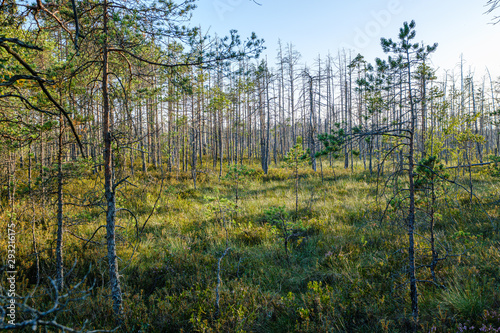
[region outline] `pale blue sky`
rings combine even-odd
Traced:
[[[312,65],[318,54],[325,56],[330,52],[335,55],[340,47],[352,48],[363,55],[371,62],[376,57],[385,57],[380,46],[380,37],[388,37],[397,38],[398,31],[404,21],[416,20],[417,26],[417,41],[423,41],[427,44],[439,43],[439,47],[433,57],[434,66],[446,69],[458,68],[461,52],[466,62],[465,69],[472,68],[478,78],[484,74],[485,65],[496,76],[500,76],[500,24],[494,25],[489,24],[494,15],[484,15],[486,0],[364,0],[311,0],[307,1],[289,0],[259,0],[260,6],[249,0],[198,0],[198,7],[194,12],[192,24],[201,26],[203,30],[210,29],[210,34],[226,35],[230,29],[237,29],[242,37],[249,36],[252,31],[265,40],[266,52],[269,62],[274,63],[278,38],[285,44],[291,41],[302,55],[302,61]]]

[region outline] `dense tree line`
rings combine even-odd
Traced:
[[[242,163],[244,159],[260,158],[264,170],[282,160],[300,134],[313,157],[322,147],[317,134],[329,133],[339,124],[349,132],[356,128],[377,127],[409,119],[401,103],[405,96],[405,83],[411,80],[418,99],[417,135],[416,141],[420,151],[424,151],[430,129],[440,135],[449,121],[460,121],[461,130],[467,129],[485,139],[474,146],[474,157],[482,161],[498,150],[499,140],[496,110],[498,83],[488,75],[481,77],[460,65],[437,76],[424,56],[409,79],[405,76],[401,59],[377,60],[373,64],[347,50],[342,50],[335,56],[318,57],[313,66],[300,65],[300,55],[291,44],[278,46],[278,58],[274,61],[242,59],[228,64],[226,60],[232,55],[213,50],[213,59],[203,60],[203,43],[220,48],[224,41],[216,38],[210,41],[199,41],[200,54],[184,52],[181,44],[170,44],[164,50],[159,41],[124,41],[138,36],[118,36],[124,31],[116,31],[117,41],[109,48],[114,60],[110,64],[109,107],[113,109],[112,127],[119,152],[116,162],[132,174],[137,161],[144,172],[149,164],[156,168],[162,160],[168,164],[168,170],[187,171],[197,167],[218,167],[222,164]],[[4,57],[4,115],[10,124],[1,132],[5,140],[22,143],[24,149],[18,151],[17,160],[27,159],[30,141],[34,162],[41,166],[50,165],[56,156],[57,142],[47,140],[58,132],[53,125],[58,121],[57,114],[42,108],[33,97],[40,93],[36,81],[55,89],[50,94],[55,103],[65,110],[74,142],[66,153],[65,159],[76,159],[79,154],[90,157],[97,167],[100,161],[104,105],[98,102],[102,99],[101,84],[94,67],[100,64],[100,53],[85,39],[76,51],[71,36],[65,33],[71,21],[59,26],[41,29],[36,38],[50,45],[42,51],[20,38],[18,46],[35,67],[45,70],[50,77],[26,76],[15,62],[13,54]],[[379,158],[384,143],[374,136],[373,141],[365,140],[344,147],[345,168],[360,160],[368,167],[372,158]],[[15,126],[7,110],[12,110],[16,105],[26,117]],[[131,25],[132,18],[116,9],[115,18],[124,26]],[[454,140],[445,140],[445,147],[452,149]],[[142,54],[152,55],[153,60],[140,58]],[[452,158],[449,152],[442,155],[447,161]],[[10,50],[9,41],[3,40],[3,45]],[[9,133],[14,127],[19,133]],[[24,34],[34,34],[29,29]]]

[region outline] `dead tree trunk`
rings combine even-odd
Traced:
[[[63,144],[63,118],[62,113],[60,113],[59,122],[60,122],[59,127],[58,146],[59,144],[58,155],[58,173],[57,177],[58,183],[58,191],[57,189],[58,197],[57,222],[57,230],[56,253],[56,285],[58,290],[62,291],[64,284],[63,252],[63,181],[62,166]]]

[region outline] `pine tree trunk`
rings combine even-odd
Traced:
[[[312,168],[316,173],[316,167],[315,148],[316,144],[315,139],[315,124],[314,118],[315,120],[314,111],[313,86],[313,79],[310,75],[309,78],[309,87],[310,109],[310,156],[312,164]]]
[[[62,291],[64,284],[63,252],[63,177],[62,170],[63,138],[63,118],[61,112],[59,119],[60,124],[58,140],[59,149],[58,150],[58,173],[57,177],[58,183],[58,198],[57,221],[57,230],[56,253],[56,285],[58,290]]]
[[[414,172],[414,138],[415,132],[416,112],[413,100],[411,80],[410,61],[409,53],[407,51],[408,77],[409,101],[411,110],[411,122],[409,136],[408,174],[409,182],[409,197],[410,201],[409,205],[408,224],[409,250],[409,263],[410,285],[410,293],[413,323],[413,330],[415,333],[418,329],[418,297],[415,260],[415,242],[414,238],[415,224],[415,195]]]
[[[109,273],[110,284],[113,302],[113,310],[118,323],[122,321],[122,293],[119,278],[116,243],[116,237],[115,233],[116,229],[116,206],[113,179],[112,150],[112,140],[111,133],[109,97],[108,90],[108,5],[107,0],[104,0],[103,19],[103,36],[104,40],[103,51],[103,79],[102,83],[103,95],[103,130],[104,150],[103,154],[104,162],[105,196],[107,203],[106,224]]]

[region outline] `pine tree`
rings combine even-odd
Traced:
[[[298,135],[296,143],[289,151],[286,155],[284,159],[287,164],[293,171],[295,182],[295,188],[294,186],[295,194],[295,218],[299,217],[298,216],[298,200],[299,178],[299,166],[309,163],[310,157],[309,158],[310,153],[304,149],[302,143],[302,137]]]
[[[385,53],[393,53],[401,60],[402,68],[406,75],[406,80],[405,84],[407,88],[408,97],[406,101],[409,113],[409,122],[404,130],[395,135],[405,138],[408,148],[407,163],[406,167],[408,176],[409,208],[407,218],[407,226],[409,247],[408,251],[410,287],[410,294],[413,323],[413,330],[415,333],[418,329],[418,317],[419,313],[418,304],[418,297],[415,258],[415,185],[414,181],[415,171],[415,140],[417,121],[417,99],[416,99],[412,80],[413,76],[413,70],[417,63],[424,59],[437,48],[437,44],[430,46],[424,46],[412,41],[416,37],[415,22],[411,21],[410,23],[404,22],[399,34],[399,41],[395,42],[391,39],[381,38],[381,44],[382,48]],[[395,63],[393,59],[391,62]]]
[[[334,160],[341,156],[340,154],[346,142],[346,138],[345,129],[341,128],[339,123],[335,124],[336,129],[332,129],[330,134],[324,133],[318,135],[318,139],[324,145],[324,149],[316,153],[317,158],[318,157],[326,155],[330,155]]]

